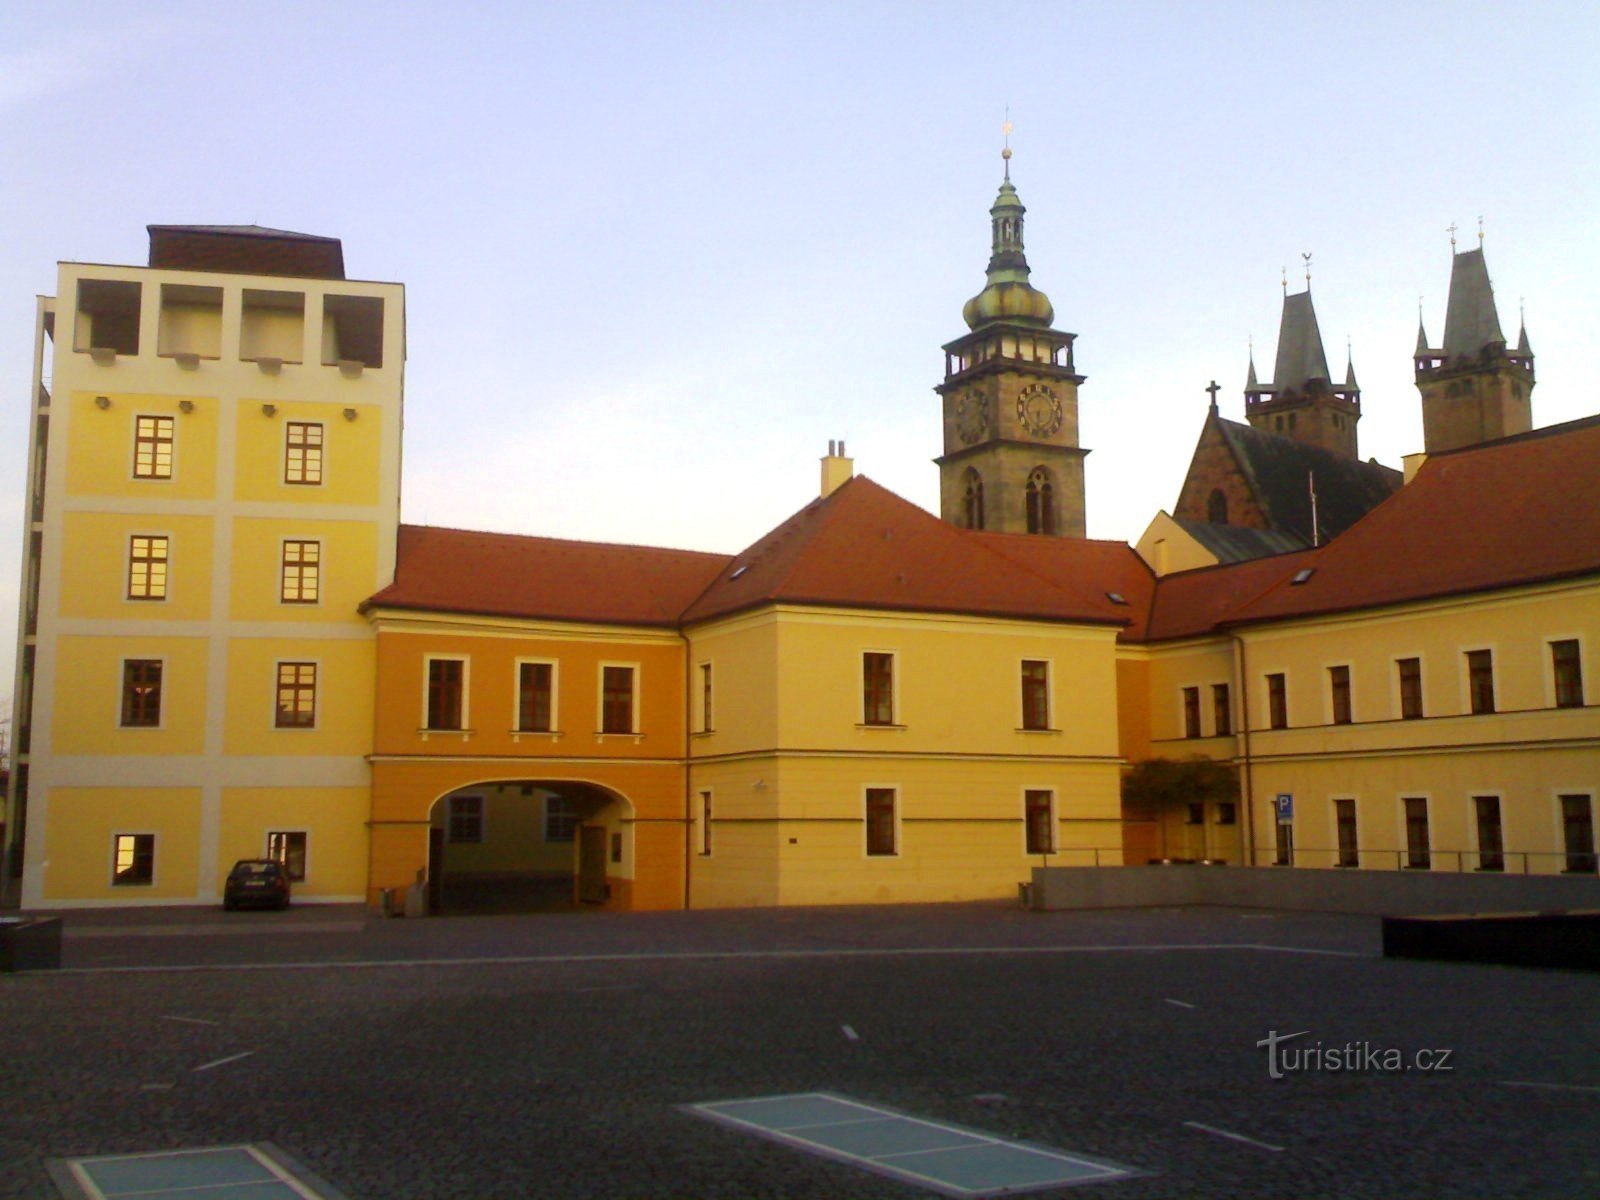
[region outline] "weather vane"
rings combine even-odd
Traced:
[[[1311,268],[1312,252],[1302,252],[1301,256],[1304,262],[1305,278],[1309,288],[1311,280]]]
[[[1478,238],[1481,250],[1484,240],[1484,220],[1481,214],[1478,218]]]
[[[1453,222],[1448,228],[1450,236],[1450,242],[1453,252],[1456,247],[1456,239],[1457,225]]]
[[[1281,284],[1283,292],[1286,296],[1287,292],[1287,270],[1286,265],[1281,268]]]
[[[1003,141],[1002,157],[1005,163],[1005,178],[1009,181],[1009,161],[1012,156],[1012,152],[1009,146],[1009,136],[1013,129],[1013,125],[1009,117],[1009,105],[1006,105],[1005,118],[1002,126],[1004,143]]]

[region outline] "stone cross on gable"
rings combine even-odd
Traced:
[[[1214,412],[1217,408],[1217,394],[1221,389],[1215,380],[1212,380],[1207,388],[1203,389],[1210,394],[1210,407]]]

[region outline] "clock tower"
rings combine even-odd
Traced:
[[[985,289],[965,305],[963,316],[971,331],[945,346],[945,380],[935,388],[942,398],[944,452],[936,461],[941,473],[941,517],[961,527],[1081,538],[1086,535],[1083,463],[1087,451],[1078,446],[1077,388],[1086,378],[1074,372],[1073,335],[1052,329],[1053,309],[1047,296],[1030,285],[1023,243],[1023,206],[1009,177],[1010,147],[1005,148],[1006,173],[992,211],[992,248]]]

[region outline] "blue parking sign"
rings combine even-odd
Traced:
[[[1274,804],[1278,823],[1283,824],[1292,823],[1293,815],[1293,796],[1289,793],[1280,793],[1275,796]]]

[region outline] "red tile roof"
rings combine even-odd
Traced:
[[[400,526],[395,581],[363,603],[362,610],[386,608],[611,624],[676,627],[679,615],[728,563],[727,556],[689,551],[404,525]]]
[[[980,532],[965,535],[994,552],[1038,574],[1075,597],[1079,611],[1126,625],[1119,637],[1126,640],[1143,640],[1156,586],[1156,576],[1135,550],[1124,542],[1047,537],[1015,533]]]
[[[1158,580],[1144,637],[1149,642],[1212,634],[1218,625],[1279,582],[1289,579],[1303,567],[1316,562],[1315,551],[1308,550],[1170,574]]]
[[[1600,417],[1593,417],[1431,457],[1411,482],[1339,537],[1304,560],[1316,570],[1302,585],[1291,585],[1286,577],[1232,614],[1234,622],[1269,620],[1379,606],[1600,573]]]

